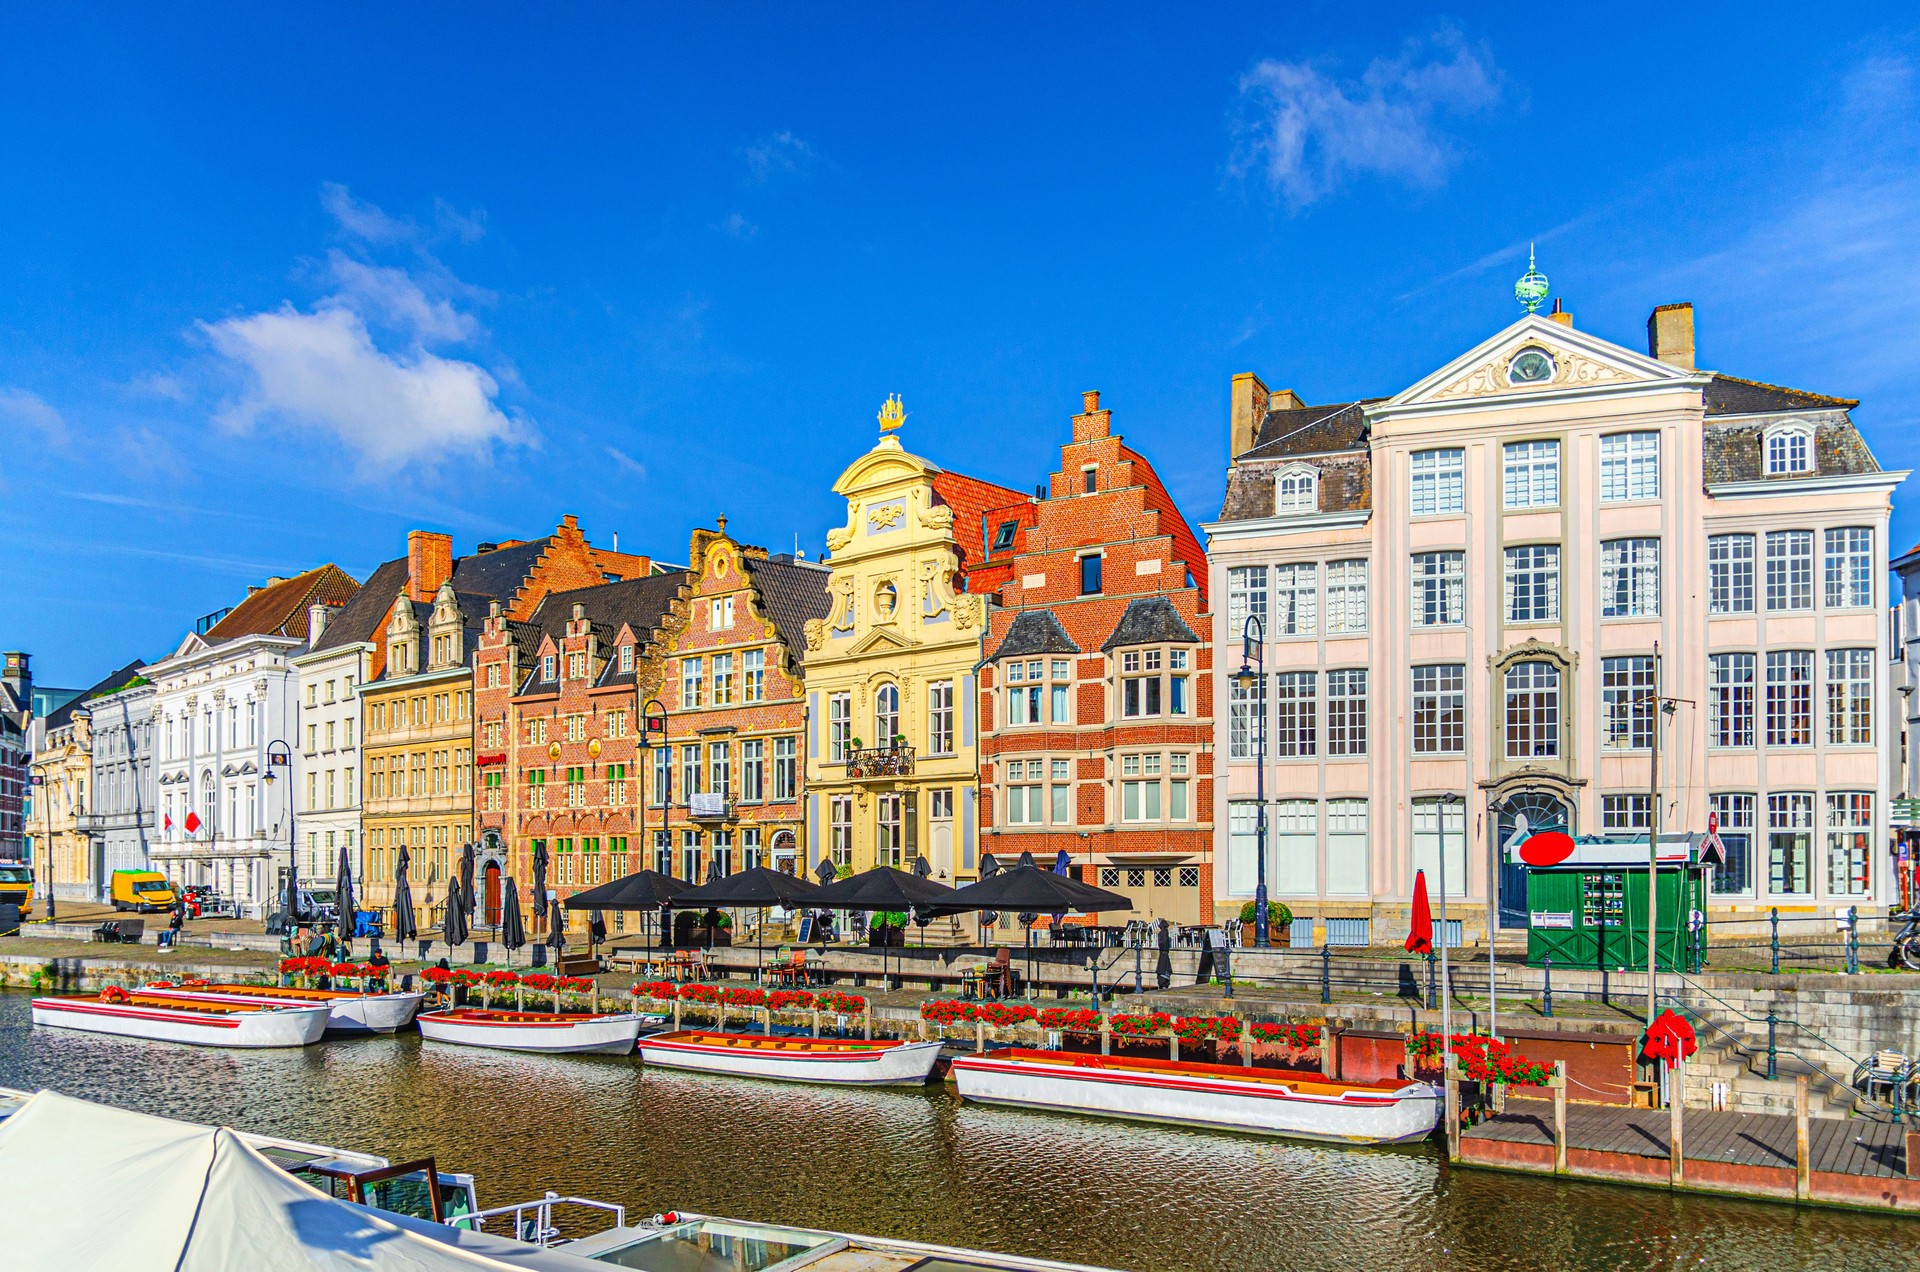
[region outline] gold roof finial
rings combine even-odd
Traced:
[[[877,417],[883,433],[900,428],[906,417],[901,397],[895,393],[887,399]]]

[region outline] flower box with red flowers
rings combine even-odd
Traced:
[[[975,1008],[976,1018],[993,1027],[1013,1026],[1034,1021],[1039,1013],[1035,1006],[1025,1003],[1012,1003],[991,1002],[981,1004]]]
[[[696,1003],[717,1004],[722,1001],[722,990],[717,986],[705,984],[689,984],[680,987],[679,996],[682,1000]]]
[[[591,978],[571,977],[558,977],[555,982],[555,989],[561,992],[571,994],[588,994],[595,988],[595,983]]]
[[[833,992],[819,996],[817,1004],[822,1010],[838,1014],[857,1014],[865,1011],[868,1001],[862,996],[837,992]]]
[[[1248,1027],[1249,1036],[1256,1042],[1299,1050],[1306,1050],[1319,1046],[1323,1027],[1317,1025],[1289,1022],[1255,1022]]]
[[[953,999],[934,999],[921,1003],[920,1012],[922,1018],[943,1028],[976,1019],[976,1010],[973,1004]]]
[[[1181,1017],[1173,1023],[1173,1032],[1184,1041],[1194,1043],[1209,1040],[1225,1043],[1237,1040],[1241,1034],[1242,1022],[1236,1017]]]
[[[1466,1080],[1490,1084],[1546,1086],[1553,1076],[1548,1066],[1513,1053],[1509,1045],[1498,1039],[1473,1034],[1454,1034],[1445,1039]],[[1418,1059],[1437,1062],[1443,1051],[1441,1034],[1420,1030],[1410,1037],[1408,1045],[1410,1052]],[[1415,1066],[1431,1074],[1438,1074],[1438,1063]]]
[[[1100,1014],[1094,1010],[1048,1007],[1038,1013],[1037,1022],[1041,1028],[1054,1031],[1084,1033],[1098,1032]]]
[[[1152,1037],[1167,1032],[1172,1024],[1172,1016],[1157,1012],[1147,1015],[1115,1015],[1110,1018],[1109,1027],[1113,1034],[1134,1037]]]
[[[724,1001],[728,1006],[745,1007],[760,1007],[766,1005],[766,992],[760,988],[743,987],[724,990]]]
[[[525,988],[540,992],[550,992],[556,988],[558,978],[551,973],[531,973],[521,976],[520,982]]]
[[[773,1011],[803,1010],[813,1008],[816,1003],[816,996],[813,992],[804,990],[775,990],[767,994],[765,1005]]]
[[[636,998],[643,998],[661,1001],[672,1001],[679,996],[679,987],[671,982],[661,981],[639,982],[630,988],[629,993]]]
[[[486,972],[484,978],[485,982],[490,988],[499,989],[511,988],[521,983],[521,977],[517,972],[507,969],[494,969]]]

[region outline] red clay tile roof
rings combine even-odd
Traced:
[[[953,533],[962,550],[962,567],[968,569],[982,565],[986,556],[983,534],[992,534],[992,528],[983,529],[983,518],[989,511],[1009,508],[1014,505],[1030,505],[1031,497],[1018,491],[944,469],[933,477],[934,492],[954,511]],[[1024,523],[1031,523],[1030,509],[1022,518]]]
[[[336,566],[330,563],[291,578],[274,581],[251,594],[204,634],[206,640],[213,644],[247,635],[276,635],[305,640],[308,632],[309,607],[315,604],[345,605],[360,590],[357,581]]]
[[[1149,461],[1137,452],[1122,445],[1122,458],[1133,463],[1135,480],[1144,488],[1146,505],[1160,513],[1160,531],[1171,536],[1176,557],[1185,563],[1200,597],[1203,610],[1207,607],[1208,570],[1204,550],[1194,532]]]

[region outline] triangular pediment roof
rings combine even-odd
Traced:
[[[1518,320],[1389,399],[1368,407],[1368,416],[1376,418],[1409,410],[1454,408],[1488,399],[1548,398],[1610,390],[1704,386],[1712,375],[1676,367],[1541,315],[1531,313]],[[1507,373],[1514,358],[1529,346],[1543,349],[1553,361],[1549,379],[1514,384]]]
[[[877,626],[855,644],[849,652],[854,655],[862,655],[882,647],[897,649],[910,649],[916,644],[893,626]]]

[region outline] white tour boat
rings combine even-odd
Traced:
[[[925,1042],[838,1040],[688,1030],[653,1034],[638,1043],[645,1064],[671,1068],[792,1081],[862,1085],[925,1084],[941,1052],[940,1041]]]
[[[60,998],[35,998],[30,1006],[33,1024],[153,1040],[237,1048],[298,1047],[319,1042],[326,1029],[329,1012],[324,1005],[212,1003],[184,1000],[165,994],[122,991],[116,994]]]
[[[1387,1144],[1419,1139],[1431,1133],[1439,1121],[1440,1099],[1436,1089],[1423,1082],[1343,1082],[1280,1070],[1016,1048],[960,1057],[952,1065],[960,1096],[970,1101],[1152,1121],[1351,1144]]]
[[[640,1030],[650,1018],[634,1013],[592,1015],[457,1007],[419,1014],[415,1021],[424,1039],[461,1045],[531,1052],[631,1054]]]
[[[361,992],[211,982],[163,983],[147,985],[141,993],[161,993],[184,1000],[203,1002],[264,1003],[327,1006],[329,1013],[327,1031],[337,1033],[393,1033],[411,1022],[425,998],[424,992]]]

